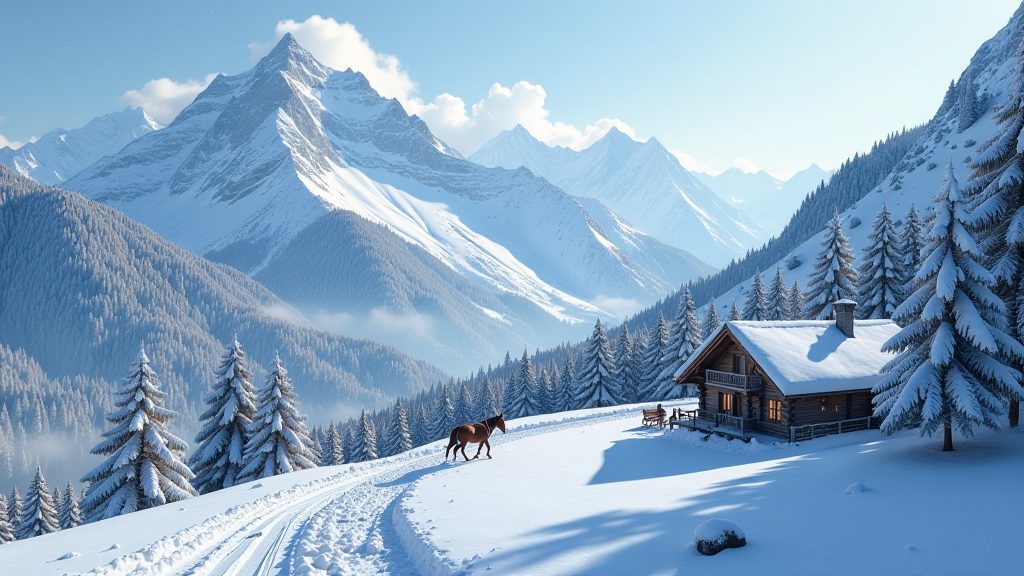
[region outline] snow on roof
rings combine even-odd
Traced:
[[[835,325],[835,321],[730,321],[719,327],[719,331],[728,329],[738,342],[749,354],[769,379],[787,396],[873,388],[880,378],[880,369],[896,355],[881,351],[882,345],[901,330],[892,320],[855,320],[855,338],[847,338]],[[680,377],[713,341],[712,337],[690,356],[690,360],[675,374]]]

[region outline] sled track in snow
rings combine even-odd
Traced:
[[[422,476],[465,463],[442,463],[445,441],[439,441],[386,460],[362,464],[338,466],[339,473],[294,486],[233,507],[190,527],[169,535],[137,551],[118,558],[87,573],[107,576],[181,574],[192,576],[276,575],[303,572],[307,564],[326,571],[333,563],[340,563],[368,574],[408,574],[422,571],[423,550],[405,550],[411,544],[393,524],[394,508],[399,498]],[[494,448],[525,437],[634,416],[638,408],[631,407],[575,416],[569,415],[560,420],[527,424],[493,437],[491,443]]]

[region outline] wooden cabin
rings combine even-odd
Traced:
[[[755,431],[785,438],[794,441],[831,433],[877,427],[878,421],[872,421],[872,388],[881,378],[880,369],[895,356],[881,351],[881,346],[901,329],[890,320],[854,320],[853,313],[856,303],[848,299],[834,303],[835,320],[817,321],[730,321],[721,325],[676,373],[676,384],[697,388],[700,408],[689,415],[689,426],[705,430],[727,430],[731,435],[746,436]]]

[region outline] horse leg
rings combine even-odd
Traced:
[[[484,444],[484,442],[480,442],[479,444],[478,442],[478,449],[476,454],[473,459],[478,459],[483,448]]]
[[[484,443],[487,447],[487,456],[490,460],[492,458],[490,454],[490,445],[488,440],[485,440]]]
[[[468,441],[461,445],[461,451],[465,461],[469,461],[469,459],[466,454],[465,449],[465,448],[468,443]]]

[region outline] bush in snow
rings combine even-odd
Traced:
[[[239,474],[238,483],[316,467],[315,457],[310,450],[311,441],[305,423],[305,418],[298,413],[298,399],[283,363],[279,357],[275,357],[270,373],[265,384],[257,393],[257,408],[250,426],[249,438],[244,451],[245,466]]]
[[[849,227],[852,229],[857,227],[862,224],[862,222],[860,218],[856,216],[853,216],[850,220],[850,222]]]
[[[788,270],[793,270],[797,268],[802,265],[803,262],[798,256],[794,255],[789,257],[786,261],[786,265]]]
[[[255,390],[252,384],[252,376],[247,367],[245,354],[236,337],[228,347],[215,374],[216,380],[205,399],[207,410],[200,416],[200,420],[205,422],[195,439],[199,445],[190,460],[191,467],[196,476],[193,485],[199,493],[207,493],[233,486],[244,464],[243,453],[251,420],[255,412]]]
[[[697,551],[706,556],[712,556],[726,549],[746,546],[745,534],[736,524],[724,519],[713,518],[702,523],[694,530],[694,540]]]
[[[103,434],[105,438],[91,452],[109,457],[81,480],[90,484],[81,502],[82,512],[90,522],[186,499],[197,494],[190,483],[195,475],[181,459],[189,445],[168,431],[167,424],[177,413],[164,407],[165,392],[160,390],[157,376],[150,366],[142,344],[133,370],[116,391],[114,405],[118,409],[106,416],[107,421],[115,426]]]
[[[882,369],[887,375],[874,388],[875,415],[885,416],[880,430],[886,435],[916,427],[929,436],[942,428],[944,436],[943,451],[953,450],[952,431],[955,426],[963,435],[971,435],[975,426],[997,427],[997,418],[1010,398],[1024,396],[1019,380],[1020,372],[1004,363],[1005,358],[1019,363],[1024,357],[1024,346],[1006,334],[1006,306],[991,290],[996,278],[977,262],[986,256],[971,234],[970,209],[956,184],[951,159],[947,164],[946,175],[936,200],[923,254],[923,263],[916,279],[918,289],[895,311],[894,316],[905,328],[883,345],[883,350],[900,353]]]

